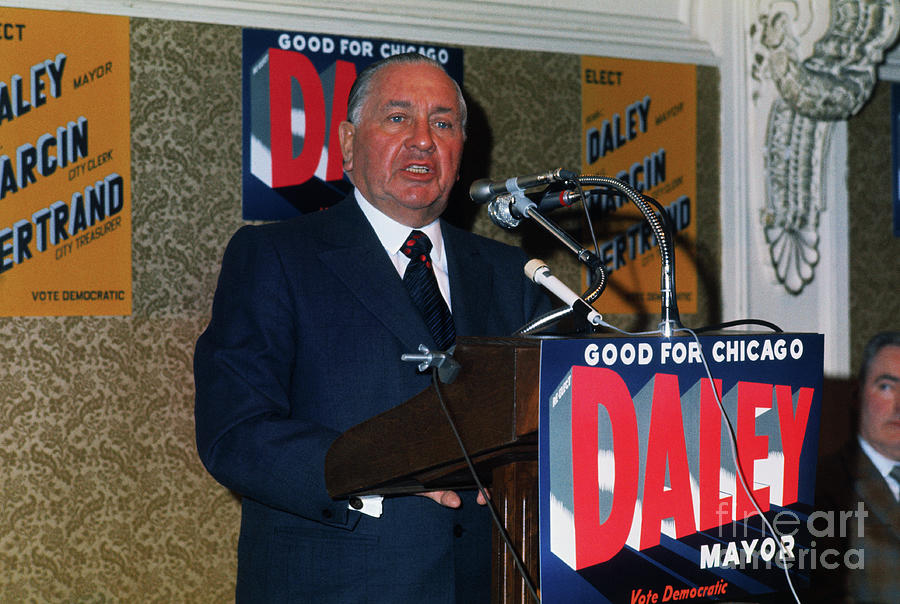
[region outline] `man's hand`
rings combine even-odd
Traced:
[[[437,491],[418,493],[417,495],[429,498],[441,505],[450,508],[459,508],[462,502],[458,494],[455,491],[447,490],[445,491]],[[480,505],[486,505],[487,502],[480,490],[477,496],[477,503]],[[489,491],[486,491],[489,498],[490,495]]]

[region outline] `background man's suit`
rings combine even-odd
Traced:
[[[845,447],[819,464],[817,480],[817,494],[816,509],[836,511],[832,525],[839,530],[841,523],[840,511],[856,511],[861,500],[868,514],[863,521],[863,535],[859,534],[856,515],[846,524],[847,530],[845,535],[836,534],[834,538],[817,540],[816,548],[820,553],[831,547],[840,553],[827,561],[841,563],[837,569],[824,569],[819,567],[813,575],[813,590],[822,600],[831,602],[886,603],[896,602],[900,596],[900,505],[890,491],[884,478],[859,446],[858,440],[854,437]],[[850,569],[845,567],[844,554],[849,549],[862,550],[864,569]],[[821,530],[823,526],[820,521],[816,526]],[[852,562],[860,561],[857,555]]]
[[[490,551],[489,515],[467,495],[460,510],[447,509],[426,498],[411,496],[385,500],[384,516],[376,519],[348,510],[346,501],[333,502],[327,495],[323,479],[324,456],[329,445],[342,431],[415,395],[429,385],[428,375],[418,375],[413,364],[399,362],[400,354],[415,351],[421,342],[433,348],[432,338],[374,232],[352,196],[328,210],[289,221],[239,230],[225,253],[210,326],[198,341],[195,359],[197,440],[201,458],[213,476],[243,497],[239,559],[238,600],[268,602],[479,602],[486,598]],[[523,276],[524,255],[521,251],[443,224],[442,229],[450,279],[452,312],[458,335],[508,335],[548,306],[545,297]],[[471,591],[454,595],[454,583]]]

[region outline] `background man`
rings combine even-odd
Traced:
[[[508,335],[546,307],[546,299],[523,275],[524,254],[519,250],[461,231],[439,220],[457,176],[465,135],[466,107],[458,87],[434,61],[414,54],[393,57],[363,70],[351,91],[347,121],[339,126],[345,171],[355,187],[354,194],[330,209],[289,221],[238,230],[225,253],[210,324],[198,341],[195,356],[197,441],[201,458],[215,479],[242,496],[242,519],[238,558],[237,600],[261,602],[483,602],[489,599],[490,534],[488,512],[476,505],[473,495],[448,492],[386,499],[380,518],[361,513],[326,495],[323,465],[328,446],[344,430],[409,398],[429,386],[429,377],[399,358],[422,344],[443,349],[454,335]],[[422,311],[403,281],[417,262],[423,279],[436,281],[441,295],[429,296]],[[432,248],[405,255],[426,236]]]
[[[814,586],[827,601],[839,601],[883,603],[896,602],[900,594],[900,473],[900,332],[882,332],[873,337],[865,348],[858,383],[858,435],[842,450],[820,464],[817,479],[817,508],[836,511],[855,511],[861,501],[866,508],[862,533],[855,522],[848,523],[849,535],[837,534],[826,546],[835,546],[839,553],[830,561],[841,564],[838,568],[825,569]],[[844,564],[844,553],[849,549],[859,549],[862,569],[847,569]],[[840,516],[836,514],[832,526],[839,527]],[[825,551],[822,543],[817,543],[816,548],[819,552]]]

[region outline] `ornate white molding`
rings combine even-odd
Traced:
[[[849,241],[847,228],[846,151],[846,121],[835,122],[823,162],[827,168],[820,186],[822,204],[829,209],[821,214],[819,224],[822,237],[819,243],[820,264],[827,267],[798,295],[789,294],[777,279],[769,258],[768,244],[759,221],[765,210],[765,153],[769,106],[778,95],[774,83],[752,77],[754,51],[751,33],[771,1],[723,2],[719,0],[696,0],[697,22],[707,24],[697,32],[708,40],[718,59],[722,78],[720,122],[721,142],[720,195],[723,320],[751,317],[771,320],[789,331],[822,333],[825,337],[825,373],[833,378],[851,375],[849,337]],[[817,19],[805,13],[798,56],[810,56],[814,42],[828,30],[828,12]],[[808,10],[814,2],[798,0],[779,4]],[[816,0],[820,10],[828,5]]]
[[[634,0],[630,2],[564,0],[351,0],[1,0],[7,6],[105,13],[143,17],[370,37],[380,37],[427,41],[438,43],[558,52],[713,65],[715,58],[708,44],[696,35],[692,22],[694,0]]]
[[[815,268],[819,261],[819,219],[825,205],[821,187],[834,121],[846,119],[857,112],[869,97],[876,81],[876,68],[883,58],[884,50],[897,38],[900,9],[900,0],[835,0],[830,3],[829,25],[823,36],[815,40],[811,54],[805,59],[799,51],[814,30],[809,25],[817,15],[796,10],[787,12],[785,3],[773,3],[760,13],[751,31],[753,50],[751,73],[759,88],[754,94],[755,103],[769,106],[765,138],[765,207],[761,214],[763,230],[769,249],[769,258],[778,280],[790,294],[797,295],[813,280]],[[771,98],[760,92],[770,81],[777,93]]]

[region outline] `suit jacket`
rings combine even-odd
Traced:
[[[893,603],[900,600],[900,505],[890,491],[884,478],[861,449],[855,436],[848,445],[818,465],[816,509],[836,512],[830,525],[836,528],[834,537],[817,540],[816,549],[819,553],[819,567],[813,571],[813,590],[819,597],[816,601],[870,603]],[[840,511],[855,513],[846,523],[841,521]],[[857,518],[860,501],[865,509],[861,525]],[[829,549],[837,550],[838,554],[822,559],[821,554]],[[822,568],[823,561],[840,563],[837,568]],[[824,520],[818,520],[815,525],[820,531],[825,528]],[[841,533],[842,524],[846,530]]]
[[[330,209],[284,222],[243,228],[236,233],[225,252],[210,324],[198,340],[195,357],[196,406],[195,411],[198,449],[205,466],[219,482],[242,496],[242,520],[238,556],[237,599],[252,602],[486,602],[489,590],[490,531],[488,513],[467,496],[460,510],[447,509],[426,498],[411,496],[385,499],[383,517],[375,519],[347,509],[347,501],[334,501],[326,494],[323,459],[332,441],[346,429],[404,401],[429,386],[429,376],[418,373],[414,364],[399,361],[401,354],[416,351],[420,343],[435,346],[392,263],[355,201],[350,197]],[[523,276],[524,254],[519,250],[443,224],[442,229],[448,262],[454,321],[458,335],[507,335],[549,306],[543,294]]]

